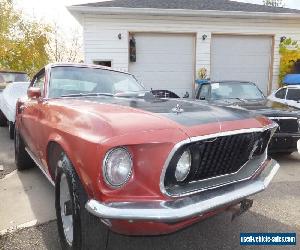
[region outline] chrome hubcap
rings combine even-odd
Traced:
[[[72,213],[71,198],[67,181],[66,176],[65,174],[62,174],[60,184],[60,201],[61,215],[64,232],[66,240],[67,240],[68,244],[72,245],[73,239],[73,218]]]

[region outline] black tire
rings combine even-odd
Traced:
[[[85,205],[88,200],[87,195],[80,181],[80,180],[67,156],[62,152],[57,163],[57,167],[55,185],[55,204],[57,219],[58,231],[62,248],[63,249],[70,249],[75,250],[84,249],[95,249],[99,250],[106,249],[109,230],[101,221],[100,219],[92,215],[85,209]],[[67,183],[68,192],[70,199],[69,201],[64,203],[64,212],[69,210],[69,215],[71,215],[73,228],[73,239],[70,244],[67,239],[63,225],[61,202],[61,185],[62,179],[65,179]],[[65,197],[65,192],[62,196]],[[66,206],[69,209],[65,209]],[[63,213],[66,215],[66,212]]]
[[[17,130],[15,130],[15,136],[14,134],[15,141],[14,139],[15,153],[15,162],[18,170],[20,171],[31,168],[35,166],[35,164],[28,154],[25,149],[25,145],[23,140],[21,136]]]
[[[6,127],[7,125],[7,120],[5,116],[1,110],[0,111],[0,127]]]
[[[10,121],[9,122],[9,136],[12,141],[14,139],[15,127],[14,123]]]
[[[291,155],[293,152],[278,152],[276,153],[270,153],[270,155],[274,157],[275,159],[276,157],[277,156],[282,156],[282,157]]]

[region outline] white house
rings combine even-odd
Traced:
[[[279,46],[281,40],[288,37],[300,41],[300,10],[270,7],[224,0],[116,0],[67,7],[69,11],[76,17],[83,27],[85,62],[100,64],[128,71],[136,75],[139,80],[149,89],[169,89],[182,96],[188,91],[191,95],[194,88],[194,82],[199,69],[206,68],[209,76],[212,80],[247,80],[256,82],[266,94],[277,87],[280,61]]]

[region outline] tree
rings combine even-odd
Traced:
[[[275,7],[285,7],[284,1],[282,0],[265,0],[263,1],[264,5]]]
[[[59,27],[55,22],[52,28],[52,32],[50,36],[50,42],[47,48],[48,53],[51,61],[56,62],[81,62],[82,60],[82,53],[81,33],[76,29],[73,30],[67,34],[61,29]]]
[[[282,86],[283,84],[283,80],[286,74],[295,73],[300,73],[300,44],[295,40],[290,39],[292,38],[288,38],[286,39],[280,43],[279,51],[281,56],[280,57],[280,66],[279,81],[279,85]]]
[[[50,26],[25,17],[22,13],[15,9],[12,0],[0,0],[0,15],[1,19],[0,26],[0,69],[4,69],[24,71],[28,73],[31,77],[39,69],[49,62],[49,57],[45,47],[49,44],[49,34],[51,30]]]

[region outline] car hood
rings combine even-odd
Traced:
[[[284,104],[279,103],[270,101],[271,100],[263,100],[259,101],[255,100],[251,101],[251,100],[238,101],[234,99],[227,99],[223,100],[219,100],[211,102],[217,105],[225,106],[238,107],[244,108],[246,110],[253,111],[257,113],[258,114],[264,115],[268,117],[300,117],[300,110],[297,110],[297,109]]]
[[[78,112],[92,114],[106,121],[117,134],[134,133],[141,131],[176,128],[184,132],[187,136],[192,137],[201,135],[217,133],[223,131],[242,129],[256,127],[262,127],[268,123],[268,120],[258,119],[255,114],[239,108],[231,107],[221,107],[214,105],[210,105],[201,101],[194,101],[183,99],[163,99],[151,98],[147,99],[139,98],[125,98],[100,96],[102,97],[94,97],[64,98],[54,101],[69,108],[78,110]]]

